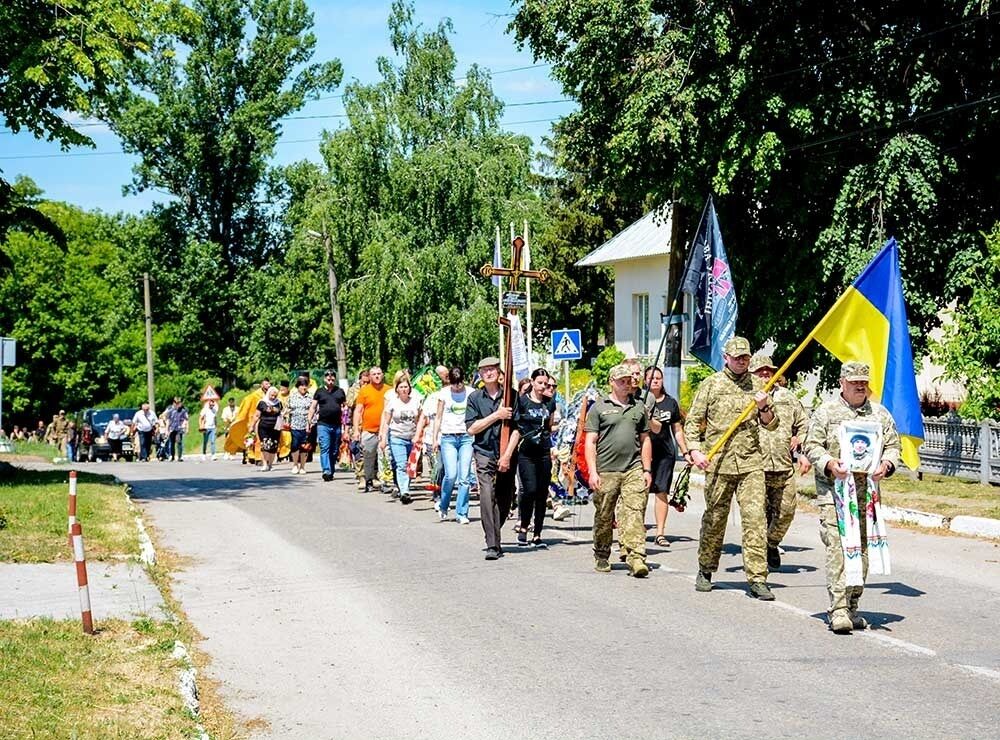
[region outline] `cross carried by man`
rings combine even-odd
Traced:
[[[511,241],[511,262],[509,268],[486,263],[479,272],[484,278],[505,277],[509,280],[508,286],[512,292],[517,292],[522,278],[536,280],[540,283],[545,283],[552,275],[547,269],[535,270],[522,268],[522,256],[526,241],[518,234]],[[503,405],[507,407],[513,406],[513,366],[511,320],[502,315],[497,318],[500,326],[506,328],[503,389],[504,393]],[[501,432],[501,449],[505,449],[510,435],[510,422],[503,424]],[[510,315],[516,315],[518,309],[516,303],[508,308]]]

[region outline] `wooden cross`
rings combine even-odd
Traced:
[[[512,243],[511,267],[497,267],[491,264],[485,264],[479,272],[484,278],[491,278],[495,276],[508,277],[510,290],[517,292],[522,277],[526,279],[536,279],[540,284],[545,282],[552,276],[547,269],[536,270],[525,270],[521,268],[522,253],[525,243],[523,237],[515,236]],[[513,407],[514,396],[513,375],[513,364],[511,346],[510,320],[502,315],[497,318],[500,326],[506,328],[503,393],[503,406]],[[500,438],[501,455],[507,446],[513,422],[507,420],[502,423]],[[517,308],[512,306],[509,313],[516,314]]]
[[[547,269],[537,270],[522,270],[521,265],[522,250],[525,244],[524,239],[520,236],[516,236],[512,241],[511,267],[496,267],[491,264],[484,264],[479,273],[484,277],[489,278],[496,276],[508,277],[510,290],[517,291],[522,277],[536,279],[541,283],[545,282],[552,276]]]

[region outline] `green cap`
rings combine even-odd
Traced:
[[[869,365],[858,361],[852,361],[843,363],[840,374],[840,379],[850,381],[863,381],[868,382],[870,379],[870,370]]]
[[[777,371],[777,367],[773,362],[771,356],[759,354],[752,357],[749,364],[749,372],[754,373],[763,368],[768,368],[773,371]]]
[[[733,357],[738,357],[751,354],[750,343],[745,337],[735,336],[726,342],[723,349],[724,353]]]

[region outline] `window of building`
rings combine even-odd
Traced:
[[[643,294],[633,294],[632,298],[633,318],[633,345],[636,355],[649,355],[649,294]]]

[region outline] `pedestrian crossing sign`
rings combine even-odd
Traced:
[[[217,392],[211,384],[208,384],[204,390],[201,395],[201,399],[203,402],[214,401],[219,401],[220,398]]]
[[[563,329],[551,331],[551,344],[553,360],[576,360],[581,359],[583,355],[582,350],[581,331],[576,329]]]

